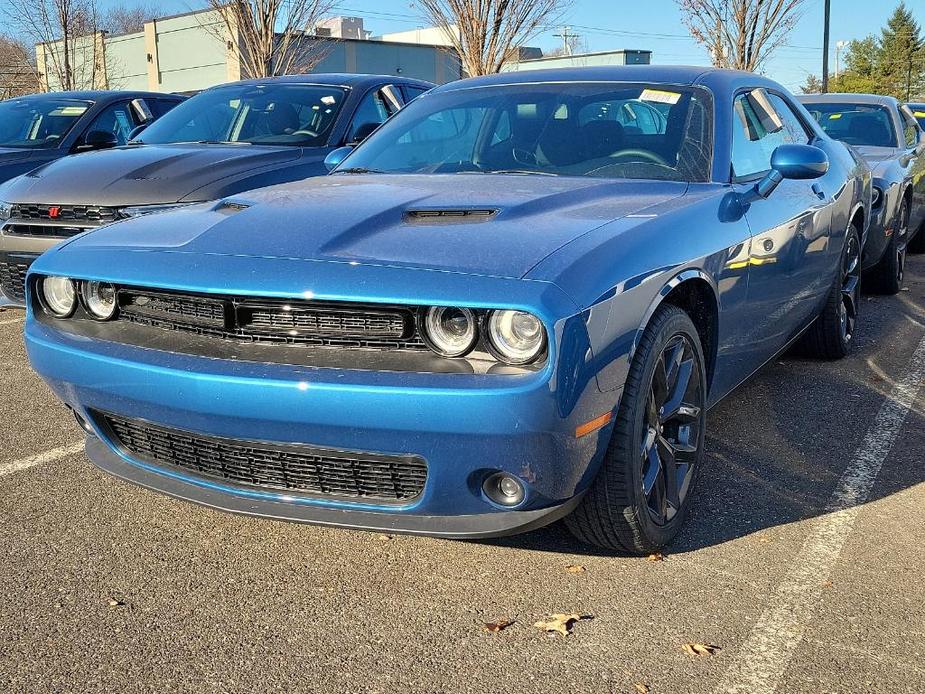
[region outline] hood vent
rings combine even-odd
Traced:
[[[438,223],[442,224],[451,223],[475,223],[489,221],[498,213],[498,209],[486,208],[420,208],[406,211],[404,217],[407,223]]]

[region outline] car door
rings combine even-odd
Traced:
[[[900,107],[900,114],[902,122],[904,145],[907,151],[901,162],[906,162],[907,176],[911,181],[913,189],[913,203],[910,220],[910,230],[915,231],[921,225],[925,224],[925,132],[919,126],[911,111],[906,107]]]
[[[756,356],[763,360],[771,358],[813,318],[823,296],[831,287],[833,262],[830,256],[829,241],[832,216],[830,202],[837,190],[827,191],[834,183],[823,178],[816,181],[783,180],[769,198],[752,203],[746,213],[752,239],[749,263],[748,295],[753,314],[750,336]],[[734,180],[745,191],[770,171],[771,155],[776,147],[786,143],[807,144],[810,139],[806,126],[784,98],[763,89],[754,89],[737,95],[734,106],[732,155]]]

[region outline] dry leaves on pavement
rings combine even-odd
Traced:
[[[583,573],[586,571],[585,566],[573,564],[565,566],[565,570],[570,573]]]
[[[647,694],[650,692],[650,688],[646,684],[642,683],[637,683],[634,685],[636,690],[639,694]]]
[[[665,555],[660,552],[656,552],[648,555],[647,560],[653,562],[665,561],[666,559]]]
[[[584,616],[574,613],[558,613],[549,615],[547,619],[536,622],[533,626],[543,631],[552,633],[555,632],[560,633],[563,637],[569,635],[573,623],[579,621],[592,618],[589,616]]]
[[[484,623],[484,630],[491,633],[496,633],[502,631],[515,623],[514,620],[503,619],[492,622],[488,622]]]
[[[713,656],[720,648],[717,646],[709,644],[693,643],[686,643],[682,645],[682,649],[687,653],[692,656],[702,657],[707,656]]]

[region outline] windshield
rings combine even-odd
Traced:
[[[830,137],[850,145],[859,146],[898,147],[897,138],[890,111],[884,106],[843,103],[803,103],[806,108]]]
[[[232,85],[209,90],[187,100],[156,121],[139,135],[138,141],[148,144],[167,144],[184,142],[268,144],[313,147],[326,145],[330,131],[346,98],[347,90],[339,87],[312,85],[270,84],[266,85]]]
[[[55,148],[81,117],[91,106],[93,102],[58,98],[34,98],[0,101],[0,146],[19,148]]]
[[[925,129],[925,103],[920,104],[909,104],[909,108],[910,108],[914,116],[922,128]]]
[[[349,157],[340,171],[402,173],[504,173],[693,181],[709,181],[712,152],[712,105],[710,93],[700,88],[618,83],[573,83],[504,85],[425,94],[396,115]]]

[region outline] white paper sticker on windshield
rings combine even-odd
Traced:
[[[681,97],[681,93],[652,89],[645,89],[639,98],[641,101],[645,101],[673,105],[677,104]]]
[[[326,105],[332,105],[336,103],[336,98],[333,96],[328,95],[321,98],[321,102]]]

